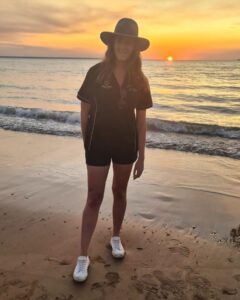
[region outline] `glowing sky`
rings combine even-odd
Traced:
[[[0,5],[0,55],[35,56],[97,57],[103,57],[106,47],[99,38],[100,31],[113,31],[116,23],[122,17],[134,18],[139,24],[139,35],[148,38],[151,44],[149,49],[141,54],[143,58],[154,59],[166,59],[169,55],[176,59],[235,59],[240,58],[240,0],[204,0],[200,1],[188,0],[141,0],[101,1],[93,0],[89,1],[65,0],[13,0],[7,1],[1,0]]]

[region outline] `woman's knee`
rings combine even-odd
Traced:
[[[112,191],[115,199],[116,198],[125,200],[126,198],[126,196],[127,192],[125,187],[118,186],[114,185],[112,185]]]
[[[104,193],[104,191],[101,191],[97,189],[91,189],[91,187],[88,191],[88,194],[87,205],[92,208],[96,208],[100,207],[101,204],[103,199]]]

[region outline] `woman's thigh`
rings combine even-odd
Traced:
[[[113,163],[113,181],[112,185],[113,189],[121,191],[121,190],[124,191],[127,189],[128,182],[130,177],[133,165],[133,163],[127,164],[121,164]]]
[[[110,165],[104,166],[97,166],[87,165],[88,181],[88,194],[97,197],[99,197],[103,196],[105,188],[105,185],[109,170]]]

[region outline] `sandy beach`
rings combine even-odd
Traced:
[[[87,192],[87,176],[82,139],[0,130],[1,145],[0,150],[1,163],[0,168],[0,229],[0,299],[56,299],[60,300],[81,299],[195,299],[240,299],[240,248],[238,244],[229,242],[229,231],[239,225],[240,200],[240,161],[235,159],[169,150],[146,148],[145,170],[141,177],[135,181],[130,178],[128,192],[128,203],[121,234],[127,256],[122,260],[113,259],[109,248],[112,226],[112,197],[111,190],[112,170],[110,169],[103,202],[100,211],[98,222],[89,249],[89,255],[91,262],[88,279],[83,283],[75,283],[71,277],[79,251],[81,216],[85,204]]]

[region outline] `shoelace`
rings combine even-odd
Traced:
[[[87,260],[79,260],[78,265],[78,271],[80,272],[85,271],[87,263]]]
[[[113,240],[114,248],[118,248],[116,249],[121,250],[120,244],[120,240],[114,240],[113,238],[112,242]]]

